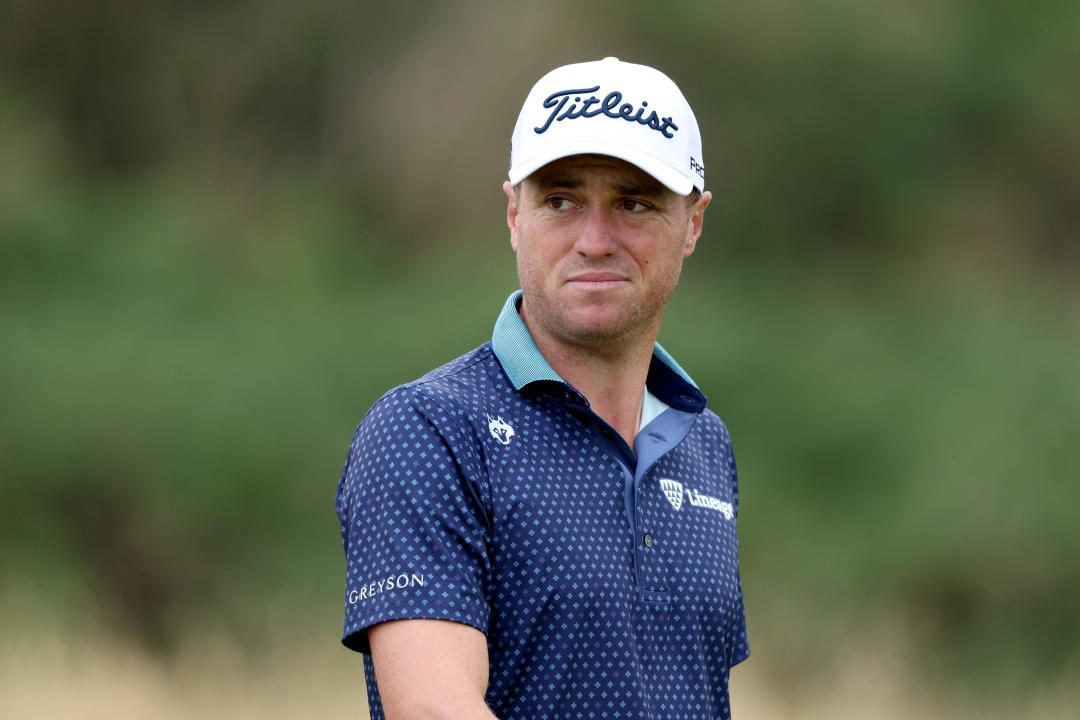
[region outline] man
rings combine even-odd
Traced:
[[[666,302],[677,284],[683,260],[693,252],[711,196],[705,189],[700,136],[693,113],[673,81],[654,69],[609,59],[560,67],[539,80],[526,99],[513,134],[506,217],[522,289],[511,295],[497,320],[491,342],[382,397],[363,419],[349,451],[336,500],[348,566],[343,644],[363,653],[372,718],[665,718],[729,718],[728,670],[748,655],[734,523],[738,505],[736,473],[728,432],[686,372],[655,342]]]

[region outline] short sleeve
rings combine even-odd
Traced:
[[[477,452],[465,419],[408,385],[384,396],[363,419],[351,444],[338,488],[336,506],[346,560],[343,645],[359,652],[370,652],[366,629],[383,621],[427,618],[461,622],[487,633],[489,618],[489,533]]]
[[[736,577],[737,599],[733,612],[728,645],[730,652],[728,667],[732,667],[746,660],[750,654],[745,614],[745,606],[740,574]],[[721,422],[723,442],[723,450],[726,457],[726,464],[731,480],[731,487],[735,517],[737,523],[739,510],[739,492],[738,473],[731,438],[727,428]]]
[[[746,623],[744,602],[741,583],[741,579],[737,579],[737,585],[738,593],[736,605],[733,614],[733,621],[728,645],[731,649],[727,667],[731,668],[747,659],[750,655],[750,651]]]

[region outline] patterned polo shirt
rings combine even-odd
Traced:
[[[364,418],[349,449],[336,503],[347,561],[343,644],[363,653],[372,719],[384,717],[365,632],[373,625],[394,619],[435,618],[467,624],[486,634],[489,654],[488,705],[500,720],[603,718],[690,720],[729,718],[728,670],[749,655],[738,566],[736,469],[729,434],[694,383],[669,354],[656,344],[647,380],[648,390],[667,407],[641,429],[632,448],[590,408],[588,401],[555,373],[538,350],[517,310],[521,291],[511,294],[496,324],[492,341],[379,399]]]

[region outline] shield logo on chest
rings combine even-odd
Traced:
[[[680,510],[683,502],[683,484],[672,479],[666,478],[660,478],[659,483],[667,499],[676,511]]]

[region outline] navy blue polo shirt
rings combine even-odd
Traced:
[[[728,432],[687,373],[657,344],[646,387],[669,407],[640,430],[633,449],[590,409],[588,401],[558,376],[542,356],[517,311],[520,290],[508,299],[489,343],[383,396],[363,418],[349,450],[336,502],[347,560],[343,644],[364,654],[371,718],[383,717],[365,630],[388,619],[435,618],[467,624],[486,634],[489,656],[488,706],[502,720],[573,718],[682,719],[729,718],[728,670],[749,655],[738,566],[736,469]]]

